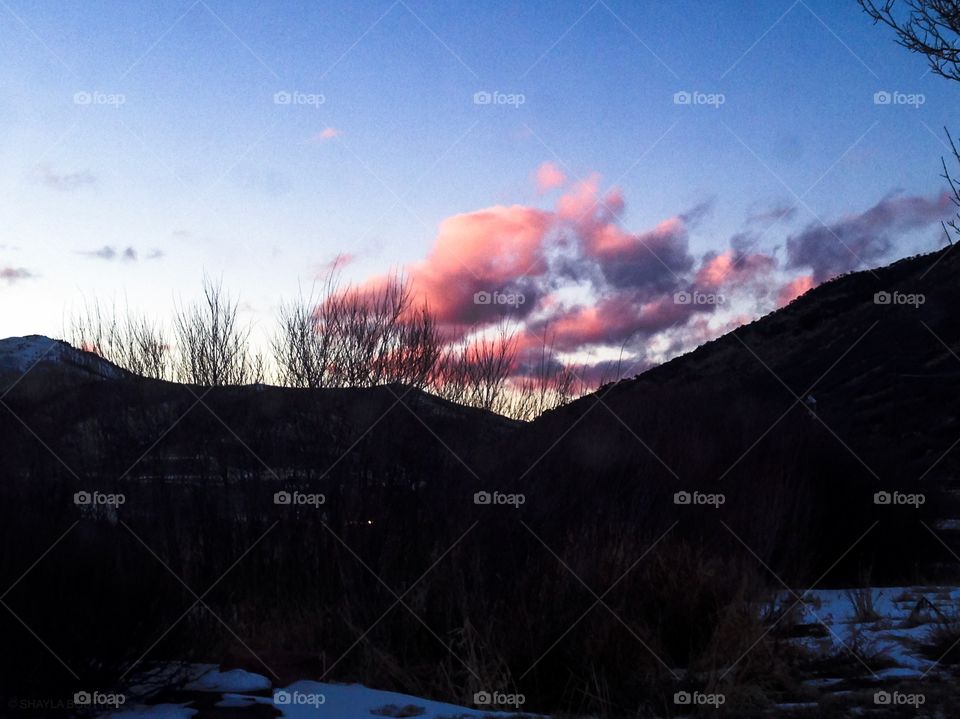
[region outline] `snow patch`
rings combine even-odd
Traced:
[[[186,685],[184,689],[211,692],[252,692],[270,689],[272,685],[271,681],[264,676],[239,669],[235,669],[223,672],[213,668]]]
[[[112,719],[188,719],[199,712],[182,704],[159,704],[150,706],[141,705],[103,716]]]
[[[90,374],[109,379],[119,379],[125,377],[128,373],[106,360],[94,354],[79,350],[65,342],[40,335],[0,339],[0,371],[22,375],[37,366],[64,366],[80,369]]]
[[[275,692],[271,698],[256,697],[256,701],[276,708],[288,719],[315,719],[318,715],[318,710],[326,716],[341,719],[369,719],[373,716],[398,716],[396,709],[407,709],[405,716],[414,716],[424,719],[434,719],[498,717],[517,717],[522,715],[515,713],[473,709],[446,703],[427,700],[409,695],[373,689],[357,684],[334,684],[311,681],[299,681]],[[421,711],[412,714],[414,708]],[[288,699],[290,703],[280,703]]]

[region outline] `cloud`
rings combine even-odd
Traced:
[[[784,307],[794,300],[814,287],[815,283],[812,275],[802,275],[792,280],[782,287],[778,293],[777,298],[777,307]]]
[[[600,193],[600,175],[594,174],[573,185],[556,200],[553,210],[519,205],[499,205],[450,217],[441,222],[434,244],[425,259],[403,268],[419,298],[427,303],[450,338],[460,336],[469,326],[487,326],[505,317],[520,323],[518,346],[521,353],[541,346],[543,333],[549,330],[559,352],[574,352],[600,346],[617,347],[643,339],[717,310],[716,303],[683,303],[674,297],[679,290],[690,291],[698,281],[708,289],[757,282],[776,266],[772,257],[730,250],[706,257],[699,265],[689,251],[689,228],[712,207],[708,200],[639,232],[629,232],[620,225],[626,202],[619,188]],[[361,284],[360,290],[378,290],[390,279],[381,275]],[[572,302],[570,290],[582,298]]]
[[[543,194],[559,187],[563,185],[566,180],[564,173],[553,162],[544,162],[538,168],[536,174],[536,184],[538,192]]]
[[[764,209],[752,211],[747,218],[747,224],[773,225],[781,221],[788,221],[794,219],[798,212],[798,204],[789,205],[783,204],[778,204]]]
[[[672,295],[659,297],[648,302],[640,301],[633,292],[622,292],[602,299],[594,305],[577,307],[552,318],[549,329],[554,335],[555,348],[563,352],[571,352],[595,345],[610,346],[621,346],[633,340],[645,337],[684,323],[695,313],[712,311],[713,307],[676,303]]]
[[[522,380],[543,357],[543,338],[549,334],[551,363],[565,357],[597,376],[614,376],[609,358],[622,351],[626,365],[644,368],[715,337],[760,314],[785,304],[849,264],[832,249],[823,249],[824,235],[839,246],[828,230],[811,225],[788,237],[785,265],[775,250],[755,249],[761,236],[753,227],[763,219],[792,217],[793,209],[779,207],[748,215],[741,230],[729,236],[719,248],[696,257],[691,251],[691,233],[712,209],[712,200],[703,200],[687,210],[667,215],[643,229],[628,229],[624,223],[626,201],[620,189],[601,190],[601,176],[596,174],[567,185],[550,207],[497,205],[448,217],[441,222],[432,246],[423,259],[400,269],[410,280],[415,297],[427,304],[450,340],[490,328],[505,318],[516,324],[518,358],[513,375]],[[925,227],[950,211],[949,199],[888,196],[867,211],[836,221],[829,228],[859,248],[863,259],[876,259],[888,250],[895,232]],[[361,291],[382,289],[391,277],[383,274],[360,284]]]
[[[31,279],[37,277],[27,269],[20,267],[16,268],[12,267],[2,267],[0,270],[0,280],[6,281],[8,285],[26,279]]]
[[[818,284],[837,275],[877,264],[888,255],[893,247],[896,234],[923,228],[938,223],[950,214],[952,206],[948,193],[942,193],[931,199],[914,196],[888,196],[862,213],[851,215],[826,225],[818,223],[808,225],[805,229],[787,239],[787,267],[791,269],[812,268],[814,282]]]
[[[117,255],[116,249],[111,246],[105,246],[99,249],[88,251],[78,251],[78,254],[84,255],[93,258],[111,261],[115,259]]]
[[[545,251],[552,220],[549,212],[529,207],[515,205],[492,207],[449,217],[441,223],[434,246],[426,259],[407,268],[407,272],[413,285],[441,322],[449,324],[491,323],[508,311],[517,310],[521,316],[532,309],[539,294],[536,279],[544,275],[548,267]],[[488,293],[492,296],[524,295],[521,303],[476,302],[476,293]]]
[[[627,232],[620,226],[619,219],[626,207],[622,193],[615,188],[601,198],[598,189],[599,177],[594,175],[578,184],[558,201],[556,214],[561,221],[569,224],[578,241],[584,256],[595,263],[605,281],[617,289],[633,288],[649,297],[656,293],[671,291],[681,284],[681,275],[692,268],[694,261],[688,250],[688,223],[683,214],[669,217],[650,229],[636,233]],[[702,211],[696,210],[692,217],[699,217]]]
[[[333,127],[326,127],[326,128],[312,136],[312,140],[320,142],[331,140],[342,135],[342,131]]]
[[[88,171],[84,171],[68,173],[59,173],[55,171],[48,165],[42,165],[37,168],[41,183],[47,187],[58,191],[67,192],[72,192],[96,184],[97,178]]]
[[[776,269],[776,261],[773,256],[760,252],[750,253],[740,252],[732,247],[721,253],[709,253],[695,276],[696,287],[705,291],[717,291],[726,286],[734,286],[743,287],[766,278]]]
[[[106,261],[113,261],[118,259],[125,262],[136,262],[140,258],[138,251],[131,246],[125,248],[119,249],[109,245],[106,245],[96,250],[78,251],[78,254],[94,259],[98,259]],[[152,260],[159,259],[164,257],[164,251],[155,248],[150,251],[145,259]]]

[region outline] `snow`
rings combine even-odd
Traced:
[[[172,668],[157,667],[146,673],[151,680],[168,675],[172,678],[178,674],[185,674],[187,683],[182,685],[185,690],[223,694],[214,706],[221,709],[245,709],[257,705],[268,706],[280,712],[279,716],[289,719],[315,719],[319,716],[335,719],[370,719],[374,717],[395,717],[408,716],[420,719],[469,719],[527,717],[532,715],[462,706],[424,699],[415,696],[370,688],[359,684],[340,684],[303,680],[271,690],[272,684],[266,676],[239,669],[223,671],[213,664],[194,664]],[[197,713],[189,704],[166,703],[150,706],[140,704],[103,716],[115,719],[184,719]]]
[[[270,689],[272,685],[269,679],[261,675],[238,669],[221,672],[215,667],[211,667],[208,671],[186,685],[185,689],[190,690],[214,692],[251,692]]]
[[[151,706],[142,705],[101,716],[113,719],[188,719],[197,713],[197,710],[180,704],[160,704]]]
[[[412,706],[423,710],[415,716],[424,719],[502,717],[515,717],[520,715],[515,713],[473,709],[446,703],[431,701],[404,694],[373,689],[357,684],[334,684],[311,681],[298,681],[285,688],[275,691],[273,697],[257,697],[254,701],[272,706],[281,711],[281,716],[291,719],[316,719],[319,710],[326,716],[338,719],[369,719],[373,716],[391,716],[389,708],[399,709]]]
[[[64,350],[64,343],[39,335],[33,335],[24,337],[13,337],[0,340],[0,368],[18,372],[25,372],[38,362],[42,360],[57,361]]]
[[[880,619],[869,621],[858,621],[852,602],[843,589],[809,591],[805,594],[800,621],[804,623],[822,623],[829,631],[824,637],[805,637],[796,641],[822,655],[845,652],[851,645],[854,633],[858,642],[868,647],[871,653],[889,659],[894,666],[882,669],[876,668],[871,676],[876,679],[904,679],[919,678],[935,667],[934,661],[921,655],[918,649],[940,616],[952,616],[953,610],[960,598],[960,588],[931,586],[919,587],[906,587],[871,588],[873,609]],[[914,610],[924,599],[937,610],[922,609],[914,615]],[[793,601],[794,597],[784,597],[788,604]]]
[[[23,337],[13,337],[0,340],[0,371],[22,375],[38,365],[63,365],[81,368],[87,372],[104,378],[117,379],[126,376],[125,372],[111,363],[93,354],[81,351],[62,341],[39,335],[32,335]]]

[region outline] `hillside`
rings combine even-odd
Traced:
[[[523,430],[523,453],[514,453],[510,464],[530,492],[550,492],[544,513],[566,517],[585,511],[628,517],[662,528],[692,516],[671,506],[672,492],[697,488],[726,494],[726,506],[701,515],[691,532],[717,545],[741,541],[783,571],[795,571],[806,561],[825,570],[876,520],[881,526],[845,559],[846,572],[901,575],[936,562],[954,562],[921,522],[938,527],[949,543],[956,544],[956,481],[960,475],[960,424],[956,399],[960,391],[960,324],[956,307],[960,301],[960,254],[948,250],[902,260],[888,267],[843,276],[814,289],[782,309],[629,380],[620,381],[542,417]],[[921,508],[877,507],[872,498],[876,491],[925,494],[926,503]],[[712,518],[724,518],[733,529],[732,516],[739,521],[736,540]],[[898,298],[889,304],[874,301],[879,292]],[[896,304],[919,294],[923,303]]]

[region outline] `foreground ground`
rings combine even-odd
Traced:
[[[723,702],[686,707],[681,695],[671,716],[777,717],[803,719],[818,717],[915,717],[946,718],[954,716],[960,703],[960,690],[955,686],[960,634],[956,618],[960,586],[903,586],[868,589],[814,590],[803,595],[803,604],[790,595],[780,598],[781,612],[770,619],[771,632],[781,634],[793,649],[801,649],[806,657],[800,676],[795,677],[794,689],[762,707],[738,708]],[[470,706],[459,706],[352,684],[324,683],[306,679],[278,686],[265,676],[238,668],[225,669],[212,665],[192,665],[179,668],[177,682],[158,681],[162,687],[148,696],[130,700],[119,710],[98,713],[117,719],[172,719],[192,717],[267,717],[353,719],[376,717],[421,717],[431,719],[450,717],[521,716],[522,704],[513,711],[493,711],[482,696]]]

